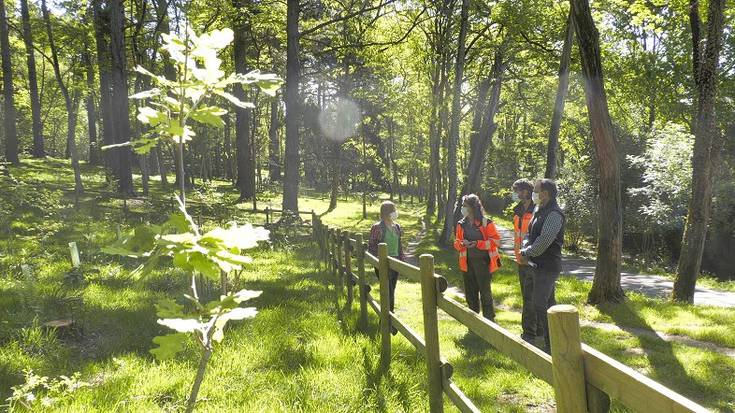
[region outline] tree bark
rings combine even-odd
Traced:
[[[300,7],[299,0],[287,0],[287,65],[285,98],[286,114],[285,172],[283,198],[283,210],[298,211],[298,201],[300,166],[299,141],[299,125],[301,109],[301,104],[299,95],[300,73],[299,50],[299,21]]]
[[[569,70],[574,32],[571,10],[568,18],[565,37],[562,52],[558,74],[559,81],[556,95],[548,141],[546,169],[544,176],[550,179],[555,179],[558,171],[558,160],[559,138],[561,123],[568,91],[569,77]]]
[[[448,189],[445,207],[445,218],[444,227],[439,242],[445,245],[451,244],[453,237],[453,232],[455,223],[453,211],[457,195],[458,178],[457,173],[457,151],[459,140],[459,132],[461,117],[461,90],[464,74],[466,37],[468,24],[469,0],[462,0],[458,46],[455,64],[455,69],[450,123],[448,139],[447,162],[447,169]]]
[[[714,166],[719,156],[721,134],[717,122],[715,110],[718,82],[718,63],[723,38],[725,0],[710,0],[708,8],[707,41],[701,60],[694,59],[695,81],[697,92],[697,110],[695,128],[695,139],[692,162],[692,191],[673,292],[673,300],[693,303],[696,281],[700,271],[707,229],[711,213],[713,177]],[[696,48],[693,53],[699,53]]]
[[[599,180],[599,210],[596,270],[591,291],[588,296],[588,303],[595,304],[610,302],[618,302],[625,296],[620,284],[620,277],[622,246],[622,212],[619,157],[608,108],[603,76],[599,43],[599,34],[594,24],[589,5],[589,0],[571,0],[573,22],[579,43],[583,75],[585,82],[585,92],[588,115],[597,161]]]
[[[89,160],[90,164],[95,165],[99,163],[98,154],[99,147],[98,149],[97,116],[93,90],[95,89],[94,72],[90,56],[87,50],[86,40],[85,42],[85,51],[83,55],[83,58],[86,69],[87,94],[86,99],[86,108],[88,125],[89,147]]]
[[[34,48],[28,5],[28,0],[20,0],[23,35],[27,58],[28,80],[32,119],[33,148],[32,153],[33,157],[38,158],[46,157],[44,145],[43,129],[41,121],[41,108],[38,87]]]
[[[0,0],[0,51],[2,58],[4,108],[3,114],[5,141],[5,154],[6,160],[16,165],[20,164],[18,153],[18,140],[16,122],[16,111],[14,99],[14,90],[8,24],[7,20],[4,0]]]
[[[110,43],[112,72],[111,77],[112,95],[111,93],[113,137],[116,144],[128,142],[131,135],[131,130],[129,118],[129,101],[128,97],[125,46],[124,19],[124,9],[123,0],[109,0],[110,24]],[[127,196],[135,196],[132,177],[131,159],[132,155],[130,147],[125,146],[112,149],[118,160],[118,193]]]

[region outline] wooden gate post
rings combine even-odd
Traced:
[[[342,256],[342,252],[344,249],[343,243],[344,237],[344,231],[338,229],[335,234],[337,246],[335,251],[337,259],[337,273],[339,289],[339,293],[340,295],[344,294],[344,270],[343,272],[344,265],[344,261]]]
[[[429,405],[431,413],[443,412],[443,397],[441,364],[439,340],[437,308],[437,286],[434,274],[434,257],[429,254],[422,254],[419,258],[419,263],[421,275],[421,285],[424,329],[427,369],[429,384]]]
[[[381,348],[381,365],[385,370],[389,369],[391,356],[391,334],[389,278],[389,267],[387,247],[387,243],[380,243],[378,246],[379,272],[380,292],[380,312]]]
[[[549,331],[552,356],[552,366],[556,404],[558,413],[574,413],[587,411],[586,386],[584,371],[584,363],[580,337],[579,319],[576,307],[569,305],[555,305],[548,310]]]
[[[359,233],[355,235],[357,247],[356,257],[357,261],[357,267],[359,283],[360,314],[359,322],[361,326],[365,326],[367,322],[367,295],[368,291],[365,276],[365,250],[363,240],[363,234]]]
[[[71,260],[73,268],[76,268],[80,267],[80,259],[78,249],[76,242],[70,242],[69,244]]]
[[[269,206],[265,208],[266,223],[267,225],[270,224],[270,208]],[[253,211],[256,212],[258,211]]]
[[[345,277],[347,288],[347,302],[346,304],[347,308],[351,308],[353,301],[353,287],[352,262],[351,258],[352,252],[352,246],[350,242],[350,233],[346,231],[344,233],[344,253],[345,273]]]

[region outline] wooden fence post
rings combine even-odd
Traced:
[[[437,307],[437,286],[434,275],[434,257],[429,254],[422,254],[419,258],[419,262],[421,274],[421,284],[423,315],[424,331],[426,350],[427,369],[429,382],[429,405],[431,413],[443,412],[443,398],[441,362],[439,342]]]
[[[363,240],[363,234],[359,233],[355,235],[357,247],[356,260],[357,258],[357,267],[359,283],[360,315],[359,321],[361,326],[365,326],[367,322],[367,296],[368,292],[367,288],[368,286],[365,277],[365,252]]]
[[[353,301],[353,288],[352,267],[351,263],[352,247],[350,241],[350,233],[345,230],[343,239],[344,241],[344,254],[345,272],[345,276],[347,288],[347,302],[346,304],[347,308],[351,308]]]
[[[344,239],[344,231],[337,229],[335,232],[336,241],[336,245],[335,252],[337,260],[337,277],[339,289],[339,293],[341,296],[344,292],[344,276],[343,267],[344,263],[343,261],[342,252],[344,248],[342,244]]]
[[[270,207],[267,207],[265,208],[266,224],[270,224]]]
[[[73,268],[77,268],[80,267],[80,259],[78,249],[76,242],[69,242],[70,254]]]
[[[576,307],[569,305],[555,305],[548,310],[549,329],[552,358],[552,366],[556,404],[558,413],[587,412],[586,385],[584,371],[584,361],[581,347],[579,321],[578,313]]]
[[[380,243],[378,246],[379,272],[380,292],[380,312],[381,348],[381,365],[385,370],[389,369],[391,356],[391,334],[389,276],[389,267],[387,247],[387,243]]]

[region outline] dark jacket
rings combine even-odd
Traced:
[[[526,239],[528,245],[532,244],[541,234],[544,222],[551,212],[558,212],[562,218],[562,225],[556,237],[549,247],[541,254],[531,259],[539,268],[556,272],[561,272],[562,250],[565,227],[565,217],[563,212],[555,200],[542,207],[538,206],[529,225],[529,230]]]

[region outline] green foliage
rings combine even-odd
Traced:
[[[78,371],[69,377],[63,375],[56,378],[51,378],[37,375],[30,369],[24,371],[25,381],[23,384],[12,387],[12,395],[8,397],[6,406],[10,412],[21,411],[35,411],[39,409],[46,409],[50,408],[60,400],[81,388],[88,387],[89,384],[80,380],[81,375]]]

